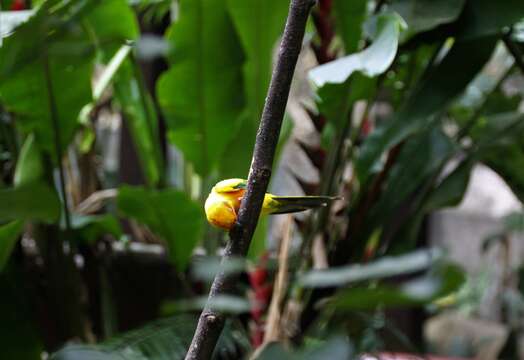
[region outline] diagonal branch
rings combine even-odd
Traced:
[[[301,48],[307,20],[311,7],[315,4],[315,0],[291,0],[289,12],[279,51],[278,58],[272,76],[256,140],[246,194],[242,201],[237,222],[230,232],[230,240],[226,247],[222,262],[226,262],[234,257],[246,255],[256,226],[271,174],[272,165],[295,67]],[[225,322],[225,315],[219,311],[213,308],[213,300],[216,296],[230,291],[236,280],[235,275],[228,275],[221,272],[216,275],[210,291],[207,304],[201,315],[190,347],[185,360],[210,359]]]

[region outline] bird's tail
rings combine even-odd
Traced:
[[[276,196],[272,195],[271,200],[272,200],[270,204],[268,214],[278,214],[298,212],[314,208],[326,206],[332,201],[341,199],[341,197],[319,196]]]

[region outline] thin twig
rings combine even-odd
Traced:
[[[315,0],[291,0],[288,17],[283,35],[275,68],[273,72],[256,139],[246,194],[243,199],[240,208],[237,222],[230,232],[230,240],[226,246],[222,262],[226,262],[234,257],[246,255],[255,229],[257,224],[263,200],[269,182],[273,161],[296,64],[301,48],[307,20],[311,7],[315,4]],[[210,359],[225,322],[225,315],[211,306],[210,300],[201,315],[190,347],[185,360]],[[237,277],[220,272],[216,275],[209,294],[209,300],[232,289]]]
[[[106,189],[104,190],[100,190],[92,193],[84,200],[74,209],[75,212],[82,215],[86,215],[93,214],[102,209],[105,204],[109,200],[115,199],[118,194],[117,189]]]
[[[64,215],[66,229],[69,233],[71,229],[71,224],[68,201],[66,189],[64,167],[62,162],[63,150],[60,133],[60,129],[58,121],[58,113],[52,85],[51,74],[51,68],[50,70],[48,55],[45,53],[44,60],[44,73],[48,95],[48,99],[50,114],[54,136],[54,142],[60,181],[60,187],[63,199]]]
[[[289,251],[292,238],[292,227],[293,219],[292,215],[288,215],[285,228],[280,247],[278,259],[278,270],[275,281],[270,305],[268,311],[268,315],[263,344],[261,347],[263,347],[269,343],[280,339],[282,334],[281,323],[282,304],[287,293],[289,258]]]

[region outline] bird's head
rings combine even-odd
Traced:
[[[228,193],[237,192],[243,190],[245,190],[247,186],[247,181],[243,179],[235,178],[231,178],[233,179],[229,179],[223,180],[219,182],[214,186],[212,191],[216,192],[217,193]]]

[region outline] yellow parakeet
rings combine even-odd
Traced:
[[[242,198],[246,190],[247,184],[247,180],[234,178],[218,182],[212,189],[205,203],[205,211],[208,222],[214,226],[227,230],[231,229],[235,222]],[[266,193],[264,199],[261,214],[279,214],[297,212],[317,207],[325,206],[330,202],[339,198],[338,197],[318,196],[278,196]]]

